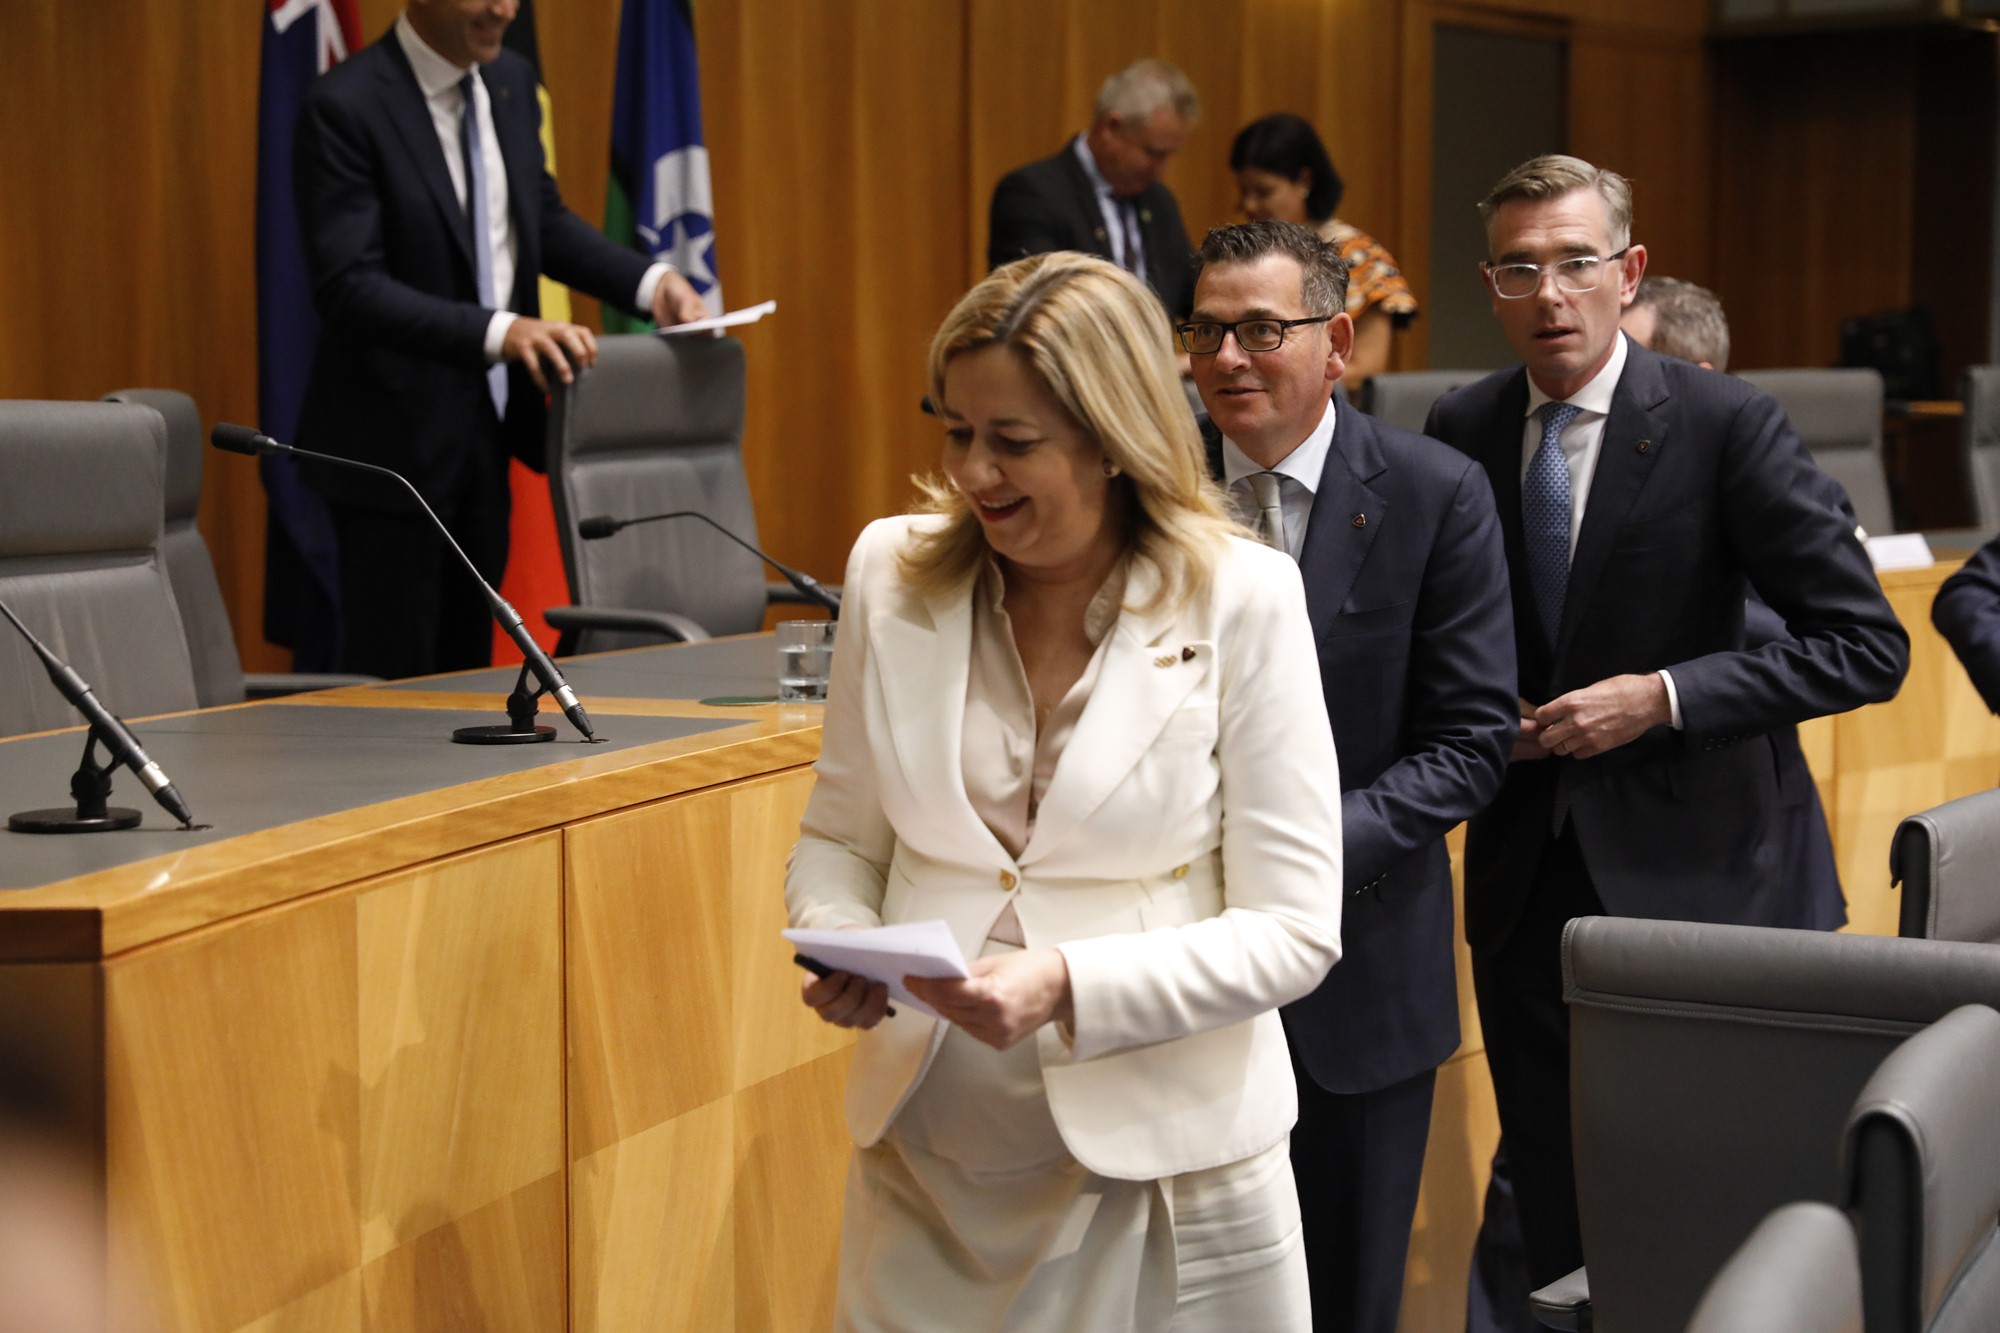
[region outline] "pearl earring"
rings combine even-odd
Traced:
[[[1108,478],[1114,478],[1120,475],[1122,470],[1116,463],[1106,460],[1102,466],[1104,476]]]

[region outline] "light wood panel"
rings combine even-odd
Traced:
[[[567,831],[572,1203],[572,1303],[577,1329],[720,1327],[785,1329],[824,1325],[829,1309],[847,1139],[839,1108],[851,1034],[821,1024],[797,1000],[799,975],[784,944],[783,861],[811,786],[810,774],[797,771],[584,822]],[[635,1258],[668,1254],[667,1268]]]
[[[478,1311],[484,1328],[550,1329],[562,1319],[561,1283],[524,1279],[524,1267],[560,1273],[563,1147],[558,835],[545,834],[324,895],[122,957],[105,966],[108,1192],[130,1239],[114,1253],[115,1281],[154,1292],[166,1328],[191,1333],[245,1329],[278,1312],[285,1328],[334,1327],[361,1302],[374,1328],[469,1326],[436,1313]]]

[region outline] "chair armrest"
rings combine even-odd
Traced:
[[[1531,1293],[1529,1299],[1531,1310],[1537,1320],[1546,1327],[1572,1333],[1591,1333],[1593,1323],[1587,1269],[1581,1266],[1558,1280]]]
[[[315,691],[379,683],[381,678],[368,675],[341,673],[246,673],[243,678],[247,698],[254,700],[275,698]]]
[[[655,634],[671,641],[689,642],[704,641],[711,637],[706,630],[687,617],[668,611],[592,606],[566,606],[547,609],[543,614],[548,625],[564,633],[594,630]]]
[[[786,582],[780,581],[770,581],[766,583],[767,603],[794,605],[820,605],[816,601]],[[842,585],[822,585],[820,585],[837,599],[842,596]]]

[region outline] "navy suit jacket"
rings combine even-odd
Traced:
[[[469,465],[503,466],[507,451],[539,466],[545,418],[542,395],[518,366],[511,367],[507,420],[497,420],[486,383],[483,343],[493,311],[479,303],[470,222],[453,191],[445,157],[416,77],[392,31],[315,82],[301,110],[293,148],[296,199],[322,332],[300,426],[301,445],[403,471],[435,506],[449,499]],[[607,239],[566,209],[544,164],[534,73],[526,59],[507,51],[477,71],[489,90],[496,139],[505,165],[518,254],[510,310],[539,315],[538,278],[543,274],[629,310],[650,260]],[[401,490],[374,477],[307,464],[306,476],[323,494],[353,505],[398,510],[410,507]]]
[[[1459,1033],[1452,940],[1454,907],[1445,833],[1485,805],[1498,788],[1517,727],[1512,620],[1500,528],[1487,479],[1468,459],[1445,446],[1343,406],[1315,495],[1300,561],[1340,769],[1345,889],[1342,960],[1314,993],[1281,1011],[1295,1054],[1320,1087],[1336,1093],[1370,1092],[1437,1067],[1458,1047]],[[1221,479],[1221,435],[1204,420],[1211,472]]]
[[[1054,155],[1009,172],[996,186],[990,205],[988,258],[990,269],[1029,255],[1059,251],[1076,251],[1113,259],[1113,251],[1093,184],[1075,154],[1072,140]],[[1192,309],[1194,281],[1192,249],[1174,194],[1157,181],[1136,198],[1149,283],[1172,315],[1183,319]]]
[[[1932,621],[1951,647],[1987,706],[2000,714],[2000,536],[1981,547],[1965,564],[1945,581],[1933,603]]]
[[[1554,830],[1559,787],[1597,895],[1610,914],[1745,924],[1805,925],[1811,913],[1768,831],[1779,804],[1776,758],[1769,732],[1893,696],[1908,667],[1908,642],[1846,517],[1827,502],[1824,480],[1775,400],[1741,381],[1633,346],[1614,398],[1578,537],[1557,642],[1548,644],[1531,609],[1521,522],[1521,457],[1529,387],[1522,367],[1499,372],[1440,399],[1426,428],[1482,464],[1497,496],[1513,584],[1520,694],[1536,705],[1614,675],[1670,670],[1686,729],[1658,726],[1623,747],[1589,759],[1550,758],[1511,765],[1498,797],[1468,830],[1465,896],[1468,940],[1476,951],[1497,952],[1513,931]],[[1783,620],[1789,637],[1745,649],[1744,600],[1752,588]]]

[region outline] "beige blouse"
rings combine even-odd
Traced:
[[[980,574],[972,599],[971,654],[961,748],[962,780],[973,809],[1011,856],[1018,858],[1031,836],[1039,804],[1096,683],[1111,633],[1122,609],[1128,566],[1120,560],[1086,609],[1084,630],[1096,650],[1079,677],[1037,729],[1031,691],[1004,604],[1004,576],[990,559]],[[1011,902],[988,935],[993,941],[1020,946],[1026,945]]]

